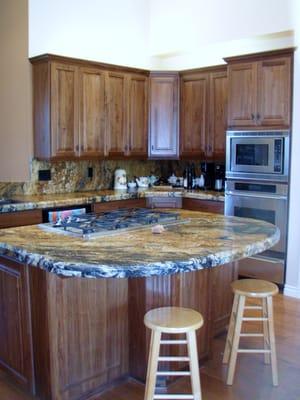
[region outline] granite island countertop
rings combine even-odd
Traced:
[[[39,225],[4,229],[0,231],[0,245],[1,253],[11,255],[20,261],[58,275],[95,278],[111,278],[144,277],[156,275],[163,275],[197,270],[213,267],[259,253],[273,246],[279,239],[280,233],[278,228],[271,224],[258,220],[233,217],[226,217],[222,215],[184,210],[176,210],[182,218],[190,221],[177,225],[167,226],[166,231],[161,234],[153,234],[150,226],[146,229],[117,234],[99,238],[88,239],[77,238],[47,231]]]
[[[164,197],[174,197],[191,198],[203,200],[220,201],[224,201],[224,192],[208,191],[198,191],[194,190],[190,191],[181,189],[164,188],[154,187],[148,189],[128,191],[102,190],[94,192],[80,192],[59,194],[43,195],[32,195],[14,196],[12,199],[18,202],[15,203],[2,205],[0,203],[0,213],[4,213],[46,208],[63,207],[77,205],[91,204],[99,202],[105,202],[129,199],[133,199],[157,196]]]

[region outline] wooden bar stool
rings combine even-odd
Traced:
[[[243,279],[235,281],[231,284],[234,294],[234,299],[225,348],[223,359],[223,363],[229,363],[227,379],[227,384],[232,386],[235,369],[237,356],[238,353],[263,353],[265,363],[269,365],[271,357],[272,378],[274,387],[278,385],[278,377],[274,330],[273,317],[273,311],[272,296],[278,294],[278,287],[274,284],[268,281],[253,279]],[[264,341],[264,349],[245,349],[239,348],[240,337],[262,337]],[[241,333],[242,321],[263,321],[263,333]],[[248,309],[253,310],[261,310],[263,316],[257,317],[244,317],[244,310]],[[246,298],[259,298],[262,302],[262,306],[245,306]]]
[[[151,338],[144,400],[163,399],[188,399],[201,400],[201,393],[196,336],[195,331],[203,325],[203,318],[201,314],[191,309],[176,307],[165,307],[151,310],[145,314],[144,321],[145,325],[151,329]],[[191,376],[192,394],[155,394],[156,380],[156,376],[182,376]],[[171,344],[183,344],[187,345],[188,351],[188,357],[163,356],[159,356],[160,348],[161,343],[162,345]],[[163,361],[189,361],[190,371],[158,371],[158,362]],[[186,340],[161,340],[162,333],[173,334],[186,333]]]

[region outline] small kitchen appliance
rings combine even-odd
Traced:
[[[127,182],[126,171],[123,169],[117,169],[115,170],[114,185],[114,189],[117,190],[127,190]]]
[[[214,175],[215,179],[214,184],[214,188],[216,191],[220,191],[224,190],[225,171],[225,167],[224,164],[215,164],[215,173]]]
[[[213,189],[214,187],[214,180],[215,168],[215,164],[212,162],[202,162],[200,163],[201,175],[203,175],[204,180],[204,184],[203,189],[208,190]]]

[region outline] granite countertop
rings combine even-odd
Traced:
[[[5,229],[0,231],[0,247],[2,255],[8,253],[23,262],[59,275],[95,278],[110,278],[145,277],[155,275],[162,275],[197,270],[216,266],[259,253],[273,246],[279,239],[279,229],[273,225],[263,221],[234,217],[227,217],[215,214],[182,210],[177,210],[182,218],[189,219],[189,222],[170,226],[161,234],[153,234],[150,227],[144,230],[134,231],[88,240],[49,232],[38,225]]]
[[[46,195],[16,196],[12,198],[16,203],[1,205],[0,203],[0,213],[14,212],[19,211],[67,206],[89,204],[99,202],[105,202],[117,200],[132,199],[155,196],[178,197],[183,197],[216,201],[224,201],[224,192],[208,191],[190,191],[179,189],[153,187],[149,189],[129,191],[124,191],[104,190],[93,192],[82,192]]]

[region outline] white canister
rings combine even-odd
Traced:
[[[117,190],[126,190],[127,188],[127,184],[126,171],[123,169],[117,169],[115,170],[114,189]]]

